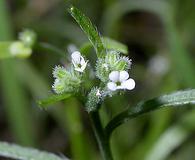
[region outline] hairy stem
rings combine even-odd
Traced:
[[[96,139],[98,143],[99,148],[102,156],[104,160],[113,160],[111,151],[109,143],[109,140],[105,133],[101,123],[98,111],[94,112],[91,112],[90,115],[93,127],[93,128],[95,135]]]

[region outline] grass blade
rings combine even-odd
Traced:
[[[43,151],[39,151],[35,149],[23,147],[14,144],[10,144],[5,142],[0,142],[0,155],[4,157],[16,159],[21,160],[34,160],[32,159],[41,160],[69,160],[65,157],[61,158],[58,156],[57,156],[54,154]]]
[[[106,127],[106,133],[110,136],[114,129],[118,127],[120,125],[126,122],[131,119],[152,111],[166,107],[173,107],[180,106],[188,104],[195,104],[195,89],[191,89],[193,90],[181,91],[180,91],[170,94],[161,96],[147,101],[143,101],[139,103],[134,107],[129,108],[116,116],[116,117],[113,118]]]
[[[181,117],[181,118],[177,123],[166,130],[160,137],[153,146],[146,157],[146,160],[154,160],[152,159],[158,160],[162,160],[167,159],[169,155],[187,139],[195,129],[194,120],[195,122],[195,111],[192,111],[185,113],[185,115]],[[171,138],[171,142],[170,140]]]
[[[106,54],[106,50],[103,43],[102,39],[97,30],[93,25],[89,19],[89,18],[84,15],[80,10],[72,6],[69,11],[72,16],[76,21],[87,36],[89,40],[92,44],[96,52],[97,56],[101,58],[102,57]]]
[[[31,118],[32,118],[30,114],[31,112],[27,95],[24,93],[24,89],[20,82],[19,81],[15,70],[16,68],[16,60],[14,59],[7,59],[0,62],[1,84],[1,89],[3,97],[4,102],[4,106],[5,112],[7,115],[10,129],[13,134],[13,136],[19,143],[27,145],[31,145],[31,146],[36,144],[36,136],[34,133],[33,123]],[[0,41],[6,41],[12,39],[12,35],[13,35],[11,27],[11,24],[8,11],[9,11],[6,4],[7,1],[3,0],[1,0],[0,3],[0,25]]]

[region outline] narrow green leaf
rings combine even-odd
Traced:
[[[72,16],[80,26],[81,28],[87,36],[90,41],[92,44],[95,50],[98,57],[103,57],[105,53],[106,55],[106,50],[102,41],[102,39],[97,30],[91,22],[89,18],[84,15],[80,10],[72,6],[69,11]]]
[[[13,56],[10,51],[9,48],[12,43],[13,42],[0,42],[0,59],[4,59],[13,57]]]
[[[106,133],[110,136],[114,129],[118,127],[120,125],[126,122],[131,119],[139,116],[145,113],[156,110],[161,108],[168,107],[173,107],[180,106],[188,104],[195,104],[195,89],[191,89],[193,90],[180,91],[170,94],[161,96],[147,101],[143,101],[137,104],[136,106],[128,108],[128,109],[119,114],[110,121],[106,127]]]
[[[35,149],[23,147],[14,144],[10,144],[5,142],[0,142],[0,155],[4,157],[16,159],[21,160],[53,160],[68,160],[64,155],[63,158],[62,158],[54,154],[43,151],[40,151]]]
[[[72,96],[70,95],[72,94],[66,93],[62,94],[55,94],[57,95],[54,94],[45,99],[41,100],[37,102],[40,107],[44,107],[45,108],[47,106],[57,102],[68,98]]]
[[[122,53],[126,55],[128,54],[128,47],[125,45],[117,41],[107,37],[103,37],[103,41],[106,49],[109,50],[114,50]],[[89,52],[87,51],[93,47],[91,43],[87,42],[88,43],[84,43],[81,47],[80,49],[81,53],[84,53]]]

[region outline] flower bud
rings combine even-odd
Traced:
[[[53,83],[52,87],[55,93],[60,94],[62,94],[65,90],[65,85],[63,80],[55,79],[54,84]]]
[[[96,87],[92,89],[89,93],[87,97],[87,99],[86,108],[87,112],[92,112],[97,110],[99,105],[100,104],[102,99],[102,95],[101,91],[97,88]]]
[[[115,68],[115,70],[119,71],[126,70],[130,69],[131,65],[131,60],[130,60],[126,57],[120,57],[120,58],[116,64],[114,68]]]
[[[121,60],[122,61],[120,61],[115,65],[115,69],[118,71],[124,70],[126,65],[126,62]]]
[[[52,87],[55,93],[59,94],[67,92],[77,92],[79,90],[81,82],[81,77],[77,74],[72,73],[74,72],[70,72],[66,70],[65,69],[65,68],[58,66],[54,68],[53,74],[54,78],[56,78]]]
[[[119,58],[119,53],[114,51],[111,51],[107,53],[105,57],[105,59],[106,63],[112,66],[113,64],[114,66],[115,62],[116,64]]]
[[[56,66],[53,71],[53,77],[59,79],[60,79],[64,78],[67,71],[66,71],[64,67],[58,66]]]
[[[110,68],[109,63],[108,65],[105,61],[105,59],[98,59],[98,61],[96,63],[96,76],[103,82],[109,81],[108,80],[108,76],[110,72]]]

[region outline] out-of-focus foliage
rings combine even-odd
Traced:
[[[35,101],[51,94],[51,86],[53,80],[51,76],[52,68],[57,64],[67,65],[70,59],[59,59],[59,55],[64,55],[64,57],[70,57],[70,53],[73,46],[82,49],[83,54],[92,61],[96,60],[94,54],[88,54],[94,52],[89,46],[81,46],[83,43],[88,42],[85,36],[71,18],[66,10],[70,3],[63,0],[35,0],[31,1],[23,0],[9,0],[4,2],[6,2],[8,9],[3,5],[3,1],[0,1],[0,40],[8,41],[17,39],[16,35],[24,28],[29,28],[35,31],[38,36],[38,44],[34,47],[32,55],[27,60],[13,59],[4,61],[0,60],[0,84],[1,88],[0,95],[0,140],[12,142],[30,146],[35,145],[39,148],[57,153],[62,153],[73,159],[99,159],[95,145],[94,138],[88,121],[88,117],[82,108],[82,104],[78,103],[76,99],[65,100],[65,106],[61,102],[54,107],[45,110],[40,110]],[[156,97],[162,94],[195,87],[195,65],[194,55],[195,49],[194,45],[195,33],[195,11],[193,7],[195,4],[194,0],[117,0],[106,0],[102,1],[90,0],[82,0],[78,1],[72,1],[74,5],[86,13],[97,27],[102,35],[116,39],[128,45],[129,55],[133,62],[131,74],[136,80],[136,89],[128,93],[124,96],[117,96],[105,102],[101,110],[101,116],[105,125],[115,115],[123,110],[125,110],[127,106],[132,107],[139,101]],[[183,160],[193,159],[194,151],[194,138],[193,133],[195,132],[194,117],[194,109],[189,104],[189,108],[165,109],[144,115],[127,123],[114,132],[111,141],[113,154],[116,160],[127,159],[143,160],[144,159],[158,159],[175,160],[179,158]],[[94,82],[88,81],[86,78],[87,84],[86,88],[90,88]],[[0,57],[4,54],[0,53]],[[6,16],[3,15],[7,12]]]

